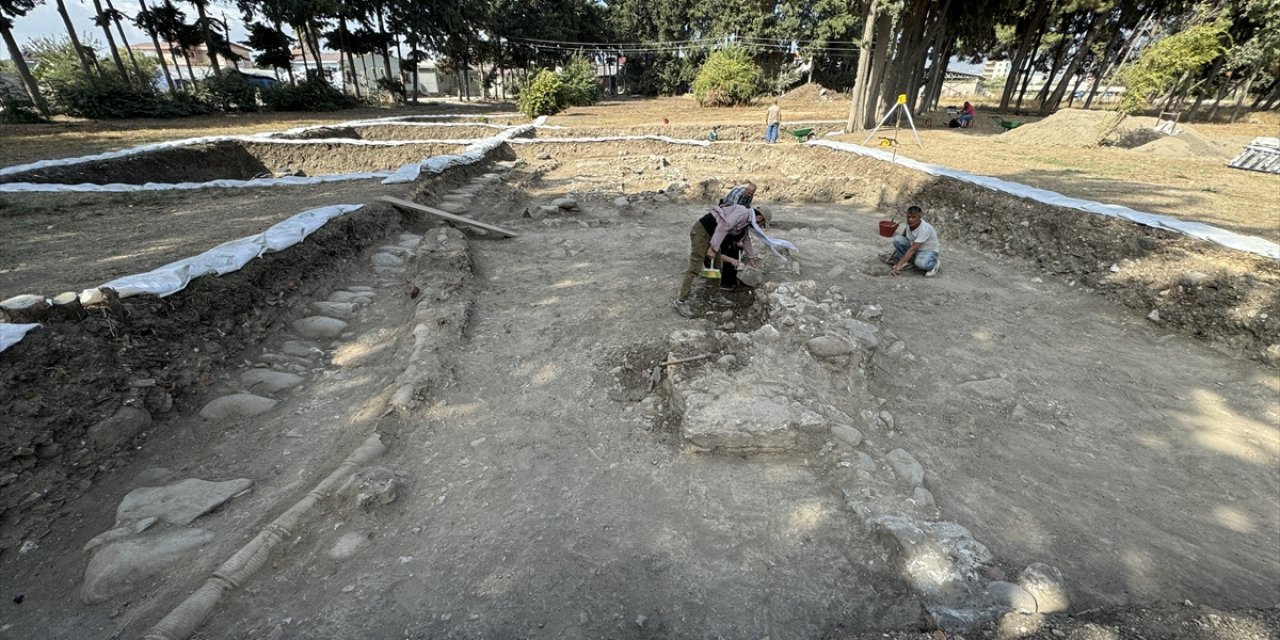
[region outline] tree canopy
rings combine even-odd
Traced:
[[[1124,92],[1124,109],[1175,109],[1211,117],[1224,102],[1252,99],[1250,108],[1273,108],[1280,99],[1280,0],[637,0],[233,0],[250,34],[243,43],[258,51],[252,64],[283,71],[293,84],[296,64],[316,74],[325,49],[341,53],[346,87],[361,99],[379,88],[401,93],[422,60],[436,59],[441,70],[458,75],[467,92],[475,75],[483,95],[531,81],[539,69],[563,69],[576,55],[580,69],[601,68],[628,92],[651,95],[689,92],[710,53],[740,51],[759,72],[753,91],[779,93],[807,80],[852,93],[851,128],[869,127],[903,93],[916,111],[936,107],[942,102],[948,60],[1003,61],[1006,71],[985,85],[1000,112],[1036,110],[1043,114],[1065,106],[1092,105],[1096,97]],[[173,68],[162,58],[160,66],[171,93],[185,91],[196,78],[189,56],[199,48],[208,52],[212,69],[240,64],[231,50],[228,30],[205,0],[142,0],[140,11],[125,16],[107,1],[93,2],[107,47],[83,46],[69,29],[70,51],[86,82],[102,78],[107,69],[130,84],[146,83],[127,70],[113,40],[112,25],[123,42],[122,20],[130,20],[146,33],[158,49],[167,43]],[[21,58],[19,43],[10,43],[12,26],[40,2],[54,2],[65,15],[64,0],[0,0],[0,33],[12,58]],[[376,86],[354,83],[356,57],[379,59]],[[38,98],[41,88],[28,69],[17,66],[30,92]]]

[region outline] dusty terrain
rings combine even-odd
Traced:
[[[4,196],[4,224],[23,240],[0,274],[0,293],[74,291],[248,234],[308,207],[396,195],[431,204],[468,189],[469,214],[520,233],[515,239],[452,229],[379,203],[332,223],[301,245],[166,299],[133,298],[80,322],[41,329],[0,357],[0,409],[10,421],[0,556],[11,602],[0,622],[0,637],[142,636],[237,550],[302,497],[370,435],[379,435],[387,452],[358,471],[359,483],[326,496],[301,525],[289,530],[264,567],[222,599],[194,637],[758,637],[791,638],[910,637],[940,620],[881,531],[864,519],[855,490],[894,481],[885,451],[902,448],[920,462],[930,504],[902,508],[965,527],[992,552],[983,580],[1012,581],[1034,561],[1057,566],[1071,595],[1069,613],[1005,616],[962,633],[1005,638],[1275,638],[1280,593],[1280,380],[1264,361],[1278,336],[1280,270],[1271,262],[1119,222],[1041,207],[816,149],[729,143],[703,148],[647,142],[606,145],[549,142],[511,146],[483,165],[395,189],[369,181],[336,186],[135,196]],[[722,355],[751,358],[740,336],[766,336],[780,284],[811,291],[829,313],[882,309],[849,414],[862,394],[891,418],[858,425],[866,440],[852,447],[827,434],[812,445],[767,455],[698,453],[684,445],[670,387],[648,387],[649,374],[690,332],[740,347]],[[192,478],[253,480],[253,488],[193,524],[210,534],[199,552],[134,578],[99,604],[80,603],[90,539],[113,526],[115,506],[129,490]],[[776,206],[777,234],[800,247],[792,260],[767,259],[770,287],[723,311],[696,299],[696,320],[681,319],[669,306],[699,206],[745,176],[762,184],[757,200]],[[909,202],[922,202],[945,239],[941,277],[887,276],[874,223]],[[196,414],[212,399],[248,388],[240,375],[252,369],[297,372],[302,386],[263,393],[280,403],[259,416],[206,419]],[[336,337],[302,339],[292,321],[317,313],[314,303],[341,294],[363,300]],[[713,357],[667,369],[667,381],[754,371]],[[154,420],[112,439],[99,426],[122,406],[146,408]],[[388,244],[415,256],[401,271],[370,262]],[[603,107],[571,112],[553,125],[616,116]],[[843,473],[864,456],[876,463],[871,481]],[[574,208],[528,215],[565,194],[577,197]],[[800,378],[780,392],[801,400],[817,381]],[[161,523],[144,535],[171,535],[182,528]],[[407,378],[414,392],[409,402],[397,394]],[[833,101],[812,100],[817,116]]]

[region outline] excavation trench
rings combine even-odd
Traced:
[[[1077,607],[1156,599],[1207,601],[1218,606],[1266,606],[1280,561],[1255,523],[1267,523],[1280,482],[1265,426],[1270,388],[1261,366],[1207,350],[1204,342],[1152,331],[1142,319],[1147,304],[1161,305],[1163,326],[1257,358],[1275,341],[1275,265],[1131,225],[1040,206],[825,150],[794,146],[702,148],[649,141],[616,146],[536,141],[509,147],[519,160],[498,178],[482,176],[496,165],[447,172],[417,184],[411,197],[425,204],[465,203],[465,214],[516,230],[515,239],[453,228],[378,203],[331,223],[305,242],[229,276],[201,279],[174,298],[133,298],[79,323],[38,331],[0,358],[0,413],[21,417],[7,431],[5,545],[27,552],[0,556],[27,596],[14,629],[142,633],[196,588],[218,565],[372,433],[382,434],[389,451],[349,494],[335,495],[267,568],[224,598],[196,637],[278,636],[577,637],[819,637],[834,633],[911,627],[949,593],[929,593],[907,573],[890,527],[870,521],[895,506],[919,522],[956,520],[994,553],[971,567],[985,583],[1018,581],[1021,569],[1038,560],[1061,566]],[[102,606],[69,605],[65,585],[77,582],[89,556],[78,548],[112,525],[111,507],[130,489],[186,478],[252,478],[255,490],[195,522],[217,537],[196,559],[140,580]],[[745,177],[762,185],[757,200],[777,207],[775,231],[801,246],[796,260],[766,259],[772,286],[721,310],[698,297],[692,324],[668,307],[687,248],[688,228],[704,203]],[[790,446],[759,450],[687,446],[688,394],[715,384],[751,385],[809,429]],[[876,259],[875,222],[909,202],[922,202],[949,245],[943,279],[888,278]],[[243,388],[241,374],[250,369],[293,371],[309,380],[262,416],[207,420],[195,415],[211,400]],[[356,310],[341,334],[286,353],[298,319],[317,313],[314,302],[367,290],[372,301]],[[786,358],[812,352],[808,339],[829,336],[856,343],[854,319],[873,327],[876,345],[835,363],[796,361],[804,376],[777,381]],[[1151,504],[1112,505],[1099,497],[1096,478],[1151,498]],[[924,476],[904,486],[888,452],[912,452]],[[1196,559],[1158,556],[1186,540],[1210,541]],[[705,352],[716,356],[665,368],[658,388],[646,384],[660,362]],[[833,436],[832,426],[855,426],[865,438],[856,446]],[[1137,359],[1167,343],[1162,367],[1143,369]],[[1196,478],[1169,477],[1178,460],[1195,460]],[[112,421],[125,408],[148,413],[147,423]],[[1212,382],[1231,386],[1231,399],[1214,404]],[[1194,267],[1210,278],[1194,286],[1177,284]],[[1230,505],[1202,487],[1232,485]],[[398,272],[382,254],[404,257],[416,257]],[[860,369],[861,387],[834,385]],[[1246,550],[1258,561],[1242,568],[1233,559]],[[1151,398],[1197,398],[1185,407]],[[1081,349],[1080,326],[1095,342]]]

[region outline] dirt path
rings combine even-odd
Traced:
[[[822,282],[838,283],[886,309],[883,323],[904,340],[913,360],[879,354],[873,374],[873,390],[889,400],[898,425],[897,441],[922,460],[941,509],[1015,566],[1048,556],[1068,575],[1080,607],[1187,598],[1216,605],[1268,607],[1280,600],[1280,406],[1280,379],[1272,369],[1228,358],[1199,343],[1162,331],[1159,325],[1086,294],[1063,279],[1028,271],[1026,265],[951,245],[945,246],[944,278],[889,277],[873,256],[885,246],[866,237],[872,218],[820,207],[784,206],[782,215],[813,225],[799,237],[807,272]],[[846,272],[830,279],[837,266]]]
[[[572,222],[558,227],[516,226],[528,235],[509,241],[474,240],[476,304],[454,364],[454,379],[398,435],[399,449],[389,457],[413,478],[398,519],[385,525],[360,561],[324,577],[329,586],[357,585],[346,606],[301,605],[294,596],[271,601],[269,610],[299,612],[307,637],[344,637],[357,627],[376,636],[394,632],[441,638],[452,637],[816,637],[837,626],[862,630],[914,623],[920,609],[881,559],[882,549],[842,505],[842,498],[803,461],[714,460],[687,453],[625,399],[610,370],[651,354],[650,346],[686,323],[659,302],[669,295],[670,278],[648,277],[616,283],[617,272],[646,272],[646,265],[676,261],[681,250],[662,241],[685,221],[681,211],[619,227]],[[207,637],[252,637],[261,619],[237,607],[230,617],[245,616],[243,627],[206,630]],[[286,569],[285,581],[304,578],[305,568]],[[635,251],[626,250],[630,238],[643,242]],[[602,251],[614,257],[605,262],[594,258]]]

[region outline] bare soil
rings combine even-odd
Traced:
[[[526,163],[477,196],[471,214],[521,233],[516,239],[453,231],[378,203],[337,220],[297,247],[165,299],[131,298],[79,322],[43,328],[0,356],[0,410],[5,450],[0,560],[10,593],[0,637],[140,636],[260,529],[299,498],[372,432],[389,446],[373,478],[394,479],[395,500],[362,508],[331,497],[254,578],[226,597],[196,635],[201,638],[474,637],[911,637],[926,624],[920,601],[834,485],[822,453],[719,459],[686,451],[643,374],[664,358],[669,335],[692,326],[738,331],[763,321],[756,306],[721,312],[698,300],[693,325],[669,308],[683,264],[688,228],[702,205],[742,178],[759,182],[758,201],[776,206],[777,234],[798,244],[797,269],[770,268],[769,279],[839,287],[857,303],[883,306],[882,328],[904,343],[873,354],[868,388],[896,418],[896,428],[867,437],[916,455],[943,518],[960,522],[991,549],[1008,579],[1033,560],[1057,565],[1067,578],[1075,615],[1009,617],[971,633],[991,637],[1276,637],[1280,589],[1280,380],[1264,360],[1280,338],[1280,268],[1273,262],[1124,223],[1036,205],[821,149],[729,143],[700,148],[645,141],[607,146],[549,142],[504,149]],[[250,233],[313,205],[368,201],[386,192],[431,204],[492,164],[390,190],[372,181],[334,187],[130,196],[4,196],[6,224],[22,240],[0,292],[76,290]],[[111,526],[116,502],[129,490],[185,478],[252,478],[255,489],[195,523],[217,535],[190,563],[138,583],[125,595],[91,608],[75,600],[89,539]],[[373,287],[376,300],[298,369],[308,381],[265,416],[208,422],[194,414],[205,401],[239,388],[235,377],[281,347],[312,302],[350,285]],[[874,225],[909,202],[920,203],[943,235],[943,271],[938,278],[887,275]],[[124,405],[145,407],[156,421],[121,447],[86,444],[86,429]],[[423,236],[422,260],[406,273],[377,272],[368,256],[406,231]],[[394,380],[413,362],[432,370],[415,410],[384,412]],[[536,221],[524,212],[569,193],[581,208]],[[632,123],[672,102],[630,103]],[[617,111],[598,106],[562,118],[614,118]],[[333,552],[346,533],[362,541],[351,557]],[[410,360],[423,338],[432,346],[429,360]],[[635,203],[620,209],[611,201],[625,192]]]

